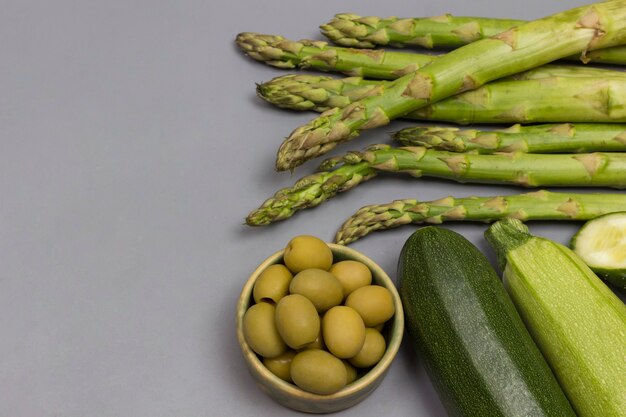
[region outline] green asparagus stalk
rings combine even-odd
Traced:
[[[277,35],[270,35],[245,32],[238,35],[235,42],[249,57],[272,66],[285,69],[310,69],[329,72],[337,72],[352,76],[357,76],[373,79],[395,80],[399,77],[431,63],[441,55],[430,55],[384,50],[367,50],[328,46],[324,41],[307,40],[293,41]],[[550,65],[550,69],[539,71],[540,76],[545,77],[548,72],[554,75],[601,77],[617,73],[617,71],[574,65]]]
[[[363,98],[380,93],[383,82],[364,79],[360,77],[350,77],[338,79],[327,76],[304,74],[290,74],[276,77],[269,81],[257,85],[257,95],[264,100],[278,107],[293,110],[304,111],[309,110],[321,112],[337,107],[343,108]]]
[[[626,194],[589,193],[591,194],[558,193],[541,190],[518,195],[456,198],[451,196],[433,201],[422,201],[411,199],[394,201],[388,204],[370,205],[361,208],[342,225],[335,236],[335,242],[346,245],[375,231],[390,229],[404,225],[426,223],[439,224],[445,221],[468,221],[491,222],[505,218],[516,218],[524,221],[531,220],[589,220],[608,213],[626,210]]]
[[[544,154],[531,154],[520,152],[512,152],[487,155],[441,151],[419,147],[403,147],[397,148],[387,145],[376,145],[361,152],[350,152],[345,156],[328,159],[322,166],[321,170],[330,170],[341,164],[350,165],[365,161],[378,171],[406,173],[415,177],[427,176],[452,179],[460,182],[505,183],[527,187],[550,186],[599,186],[619,188],[626,188],[626,153],[616,153]]]
[[[626,153],[537,154],[516,152],[487,155],[439,151],[422,147],[408,147],[396,148],[382,144],[372,146],[361,152],[350,152],[340,157],[327,159],[320,166],[322,172],[307,176],[297,181],[294,187],[281,189],[245,219],[248,225],[265,225],[278,220],[286,219],[300,210],[316,206],[342,192],[352,189],[365,180],[373,178],[378,172],[396,172],[408,174],[414,177],[428,176],[451,179],[460,182],[510,184],[527,187],[560,186],[581,186],[626,188]]]
[[[338,14],[329,22],[319,27],[322,33],[336,44],[354,48],[370,48],[387,45],[398,47],[403,47],[407,45],[428,48],[456,48],[478,40],[494,36],[511,28],[526,23],[522,20],[476,17],[461,17],[448,14],[440,16],[421,18],[406,18],[390,17],[384,18],[373,16],[364,17],[353,14]],[[621,65],[626,64],[626,46],[615,46],[588,53],[583,58],[584,62],[592,62]],[[580,56],[567,57],[573,60],[581,60]]]
[[[335,43],[339,45],[357,48],[372,48],[382,45],[390,45],[396,47],[411,45],[427,48],[456,48],[478,40],[493,36],[526,22],[521,20],[456,16],[449,14],[438,16],[418,18],[408,18],[368,16],[364,17],[356,14],[343,13],[336,15],[327,23],[320,26],[322,34]]]
[[[626,122],[626,87],[624,80],[604,78],[582,80],[555,77],[544,79],[502,82],[495,88],[489,84],[479,88],[418,109],[410,113],[412,118],[453,122],[459,124],[484,123],[537,123],[580,122],[621,123]]]
[[[599,69],[597,78],[573,70],[568,77],[563,71],[550,71],[556,75],[542,78],[538,75],[553,68],[547,65],[521,74],[517,77],[509,77],[489,83],[477,89],[445,99],[409,113],[402,117],[416,120],[445,121],[461,124],[478,123],[554,123],[558,122],[595,123],[626,123],[626,73]],[[384,83],[355,77],[336,79],[325,76],[299,74],[278,77],[257,86],[257,94],[265,100],[279,107],[297,110],[325,111],[334,107],[343,108],[366,97],[382,94]]]
[[[329,172],[319,172],[305,177],[297,181],[293,186],[279,190],[274,196],[268,199],[258,208],[250,213],[246,218],[246,224],[253,226],[262,226],[281,220],[287,219],[300,210],[314,207],[333,197],[337,194],[348,190],[369,179],[373,178],[377,171],[366,162],[356,164],[343,166],[339,169]]]
[[[291,170],[311,158],[324,154],[340,143],[357,137],[361,131],[385,125],[394,119],[455,94],[475,89],[490,81],[530,69],[572,54],[626,43],[626,0],[614,0],[577,8],[515,27],[494,37],[477,41],[448,53],[413,73],[405,75],[384,86],[382,94],[365,98],[343,109],[332,109],[305,125],[294,130],[281,146],[277,155],[276,168],[280,170]]]
[[[412,72],[419,68],[432,62],[436,55],[431,55],[390,51],[354,49],[329,46],[325,41],[305,40],[295,41],[287,39],[281,36],[245,32],[237,35],[236,43],[249,57],[275,67],[291,69],[312,69],[322,71],[340,72],[347,75],[390,80]]]
[[[626,124],[580,124],[565,123],[554,124],[523,126],[517,124],[506,129],[496,130],[461,129],[453,127],[439,127],[435,126],[406,128],[394,133],[393,138],[404,146],[418,146],[454,152],[475,152],[483,154],[518,151],[530,153],[555,153],[609,151],[626,151]]]

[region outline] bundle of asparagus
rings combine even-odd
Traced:
[[[292,132],[278,152],[277,170],[291,169],[311,158],[322,154],[344,141],[354,139],[362,130],[381,126],[398,117],[421,120],[440,120],[458,123],[550,123],[537,126],[513,126],[507,129],[485,130],[432,127],[415,127],[398,132],[392,136],[404,146],[377,145],[322,162],[320,172],[303,177],[292,186],[279,191],[246,217],[246,224],[257,226],[285,219],[302,209],[315,206],[376,176],[381,171],[407,173],[415,177],[432,176],[464,182],[503,183],[528,187],[561,186],[584,186],[626,188],[626,123],[626,104],[626,73],[619,70],[549,63],[560,58],[626,64],[626,32],[626,0],[613,0],[571,10],[529,23],[499,19],[459,18],[448,15],[436,18],[406,19],[338,15],[321,30],[337,44],[368,49],[377,45],[417,45],[429,47],[460,47],[445,55],[430,55],[393,51],[345,48],[311,40],[292,41],[279,36],[241,33],[236,41],[248,56],[276,67],[309,69],[344,73],[351,77],[341,79],[315,75],[291,74],[257,85],[257,95],[278,107],[325,112],[319,117]],[[344,245],[372,231],[418,222],[439,222],[447,219],[492,221],[503,217],[586,220],[602,214],[626,209],[626,195],[555,193],[543,191],[515,196],[448,198],[433,202],[402,200],[384,205],[365,207],[346,222],[335,239]]]
[[[355,138],[364,130],[386,125],[392,120],[433,103],[462,92],[475,89],[488,82],[546,64],[555,60],[579,53],[619,45],[626,43],[626,0],[614,0],[573,9],[514,27],[492,37],[472,42],[436,59],[432,62],[381,87],[381,94],[367,97],[352,104],[343,109],[331,109],[312,121],[294,130],[281,146],[278,152],[276,166],[277,170],[290,170],[309,159],[326,153],[338,144]]]

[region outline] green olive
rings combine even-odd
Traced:
[[[313,342],[306,345],[299,350],[306,349],[318,349],[325,350],[326,348],[325,343],[324,345],[323,337],[321,329],[320,325],[320,330],[317,337],[316,338]]]
[[[306,350],[299,353],[294,357],[291,366],[291,376],[294,383],[303,390],[318,394],[325,395],[335,393],[345,386],[347,382],[347,374],[346,367],[343,362],[326,351],[314,349],[315,350]]]
[[[295,275],[289,286],[289,292],[293,294],[300,294],[311,300],[319,313],[322,313],[334,306],[339,305],[343,299],[343,293],[341,283],[329,272],[321,269],[311,268],[302,271]]]
[[[395,312],[395,308],[391,292],[384,287],[376,285],[369,285],[360,288],[351,293],[345,301],[345,305],[355,309],[361,316],[367,327],[374,327],[389,320]]]
[[[277,328],[275,320],[275,309],[274,305],[263,302],[254,305],[249,308],[244,315],[243,320],[243,331],[245,340],[253,351],[262,356],[268,358],[273,358],[278,356],[284,352],[287,347],[280,335]]]
[[[365,341],[360,351],[353,357],[348,360],[353,365],[360,368],[366,368],[374,365],[381,359],[386,349],[386,343],[384,338],[377,330],[370,328],[366,328]]]
[[[319,316],[312,302],[305,297],[299,294],[293,294],[284,297],[277,303],[275,319],[279,334],[288,346],[294,349],[302,348],[305,345],[314,342],[320,331],[320,321]]]
[[[313,236],[303,235],[292,238],[284,250],[284,263],[294,274],[306,269],[313,268],[321,269],[326,271],[331,267],[333,259],[332,251],[326,243],[320,239]]]
[[[360,262],[351,260],[344,260],[336,263],[332,265],[329,271],[332,274],[340,281],[343,289],[344,298],[358,288],[371,284],[372,280],[372,275],[370,269],[364,264]]]
[[[281,264],[274,264],[265,269],[259,276],[255,282],[253,290],[253,297],[256,303],[263,301],[276,303],[283,297],[288,294],[290,281],[291,283],[292,274],[286,266]]]
[[[263,362],[264,366],[274,374],[280,378],[288,382],[292,382],[290,371],[292,361],[296,354],[296,352],[289,349],[282,354],[274,358],[263,358]]]
[[[335,306],[326,312],[322,321],[322,330],[324,341],[329,351],[338,358],[349,358],[357,354],[362,347],[365,339],[365,326],[361,317],[354,309],[344,306]]]
[[[377,325],[372,327],[374,329],[380,332],[382,332],[382,331],[384,327],[385,323],[381,323]]]
[[[346,360],[342,360],[346,368],[347,374],[347,384],[349,384],[353,382],[357,379],[358,373],[357,369]]]

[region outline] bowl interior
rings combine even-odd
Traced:
[[[302,411],[317,413],[330,412],[336,411],[350,407],[360,401],[373,391],[381,381],[394,358],[400,346],[404,330],[404,317],[400,298],[393,282],[385,272],[374,262],[362,254],[348,247],[329,243],[335,262],[343,260],[355,260],[363,263],[368,266],[372,273],[373,283],[386,287],[392,294],[396,311],[390,323],[386,324],[383,334],[387,342],[387,349],[379,362],[355,381],[334,394],[326,395],[320,395],[307,392],[279,378],[266,368],[256,354],[247,344],[243,336],[242,319],[245,312],[252,302],[252,291],[256,280],[262,271],[272,264],[282,263],[284,250],[278,251],[265,260],[252,274],[244,286],[237,307],[237,336],[246,362],[251,373],[261,388],[285,406]]]

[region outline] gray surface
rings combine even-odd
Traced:
[[[325,205],[270,228],[251,229],[241,225],[244,215],[280,187],[290,185],[296,177],[273,172],[274,152],[284,136],[313,115],[277,111],[254,96],[254,84],[282,73],[241,56],[232,41],[241,30],[274,33],[294,38],[319,37],[317,26],[339,12],[386,15],[437,15],[448,11],[460,15],[532,18],[586,3],[582,0],[475,1],[445,0],[419,3],[399,0],[322,2],[264,1],[27,1],[4,1],[0,12],[0,270],[0,416],[293,416],[258,390],[243,365],[234,334],[234,307],[242,284],[259,262],[298,234],[313,234],[329,240],[341,221],[362,205],[400,198],[518,192],[514,188],[460,185],[443,181],[388,178],[373,181]],[[340,415],[351,416],[445,416],[442,408],[409,345],[405,344],[382,386],[368,400]],[[379,263],[394,277],[399,250],[414,228],[409,227],[375,235],[352,245]],[[535,225],[533,231],[566,243],[577,225]],[[484,224],[450,225],[490,254],[482,235]],[[367,134],[354,148],[383,140],[386,129]],[[307,164],[294,175],[310,172],[314,164]]]

